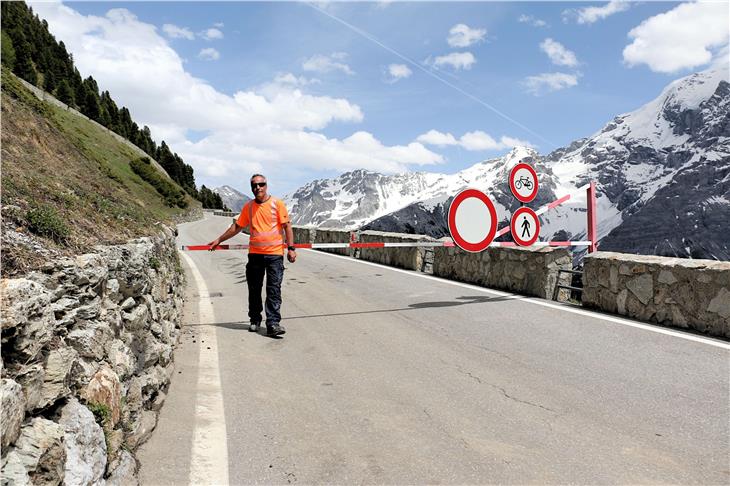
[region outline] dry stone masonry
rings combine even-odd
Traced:
[[[730,338],[730,261],[695,260],[605,252],[597,252],[584,259],[584,280],[583,305],[661,325],[688,328],[712,335]]]
[[[0,390],[2,399],[0,421],[2,453],[1,470],[2,484],[137,484],[137,465],[132,451],[148,438],[155,425],[173,370],[172,351],[178,340],[184,282],[172,230],[164,228],[159,236],[134,240],[124,245],[97,247],[95,253],[55,261],[23,278],[2,280],[2,353]]]

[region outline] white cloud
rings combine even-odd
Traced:
[[[478,29],[480,28],[473,29],[464,24],[457,24],[450,29],[448,38],[447,39],[448,44],[452,47],[467,47],[483,40],[487,33],[487,29]]]
[[[579,9],[570,9],[563,11],[563,19],[566,23],[571,19],[575,19],[580,24],[591,24],[615,14],[628,10],[631,4],[625,0],[611,0],[605,5],[598,7],[592,6]]]
[[[540,45],[540,49],[545,52],[554,64],[574,67],[578,65],[577,59],[574,53],[566,48],[560,43],[550,38],[546,38]]]
[[[478,130],[466,133],[457,140],[451,133],[443,133],[433,129],[415,139],[423,144],[441,147],[450,146],[459,146],[470,151],[480,151],[499,150],[516,146],[523,146],[532,147],[533,145],[528,142],[511,137],[503,136],[498,141],[485,132]]]
[[[355,74],[353,70],[344,62],[339,62],[347,59],[347,54],[342,52],[338,52],[328,55],[330,56],[318,54],[311,57],[303,62],[302,67],[305,71],[309,71],[325,73],[336,71],[340,71],[346,74],[351,75]]]
[[[693,68],[709,63],[713,57],[712,49],[722,52],[728,44],[729,31],[728,16],[728,4],[724,2],[698,2],[681,4],[669,11],[649,18],[630,31],[628,35],[634,41],[623,50],[623,60],[629,67],[645,63],[654,72],[671,73],[682,69]]]
[[[412,71],[407,65],[403,64],[390,64],[388,67],[388,82],[394,83],[402,79],[408,78],[412,75]]]
[[[545,27],[548,25],[545,21],[530,15],[523,14],[518,18],[518,22],[522,23],[526,23],[531,25],[535,27]]]
[[[189,40],[193,40],[195,36],[193,32],[187,28],[181,27],[171,24],[163,24],[162,30],[171,38],[184,38]]]
[[[455,138],[451,133],[443,133],[433,129],[428,132],[417,137],[417,141],[428,145],[432,145],[441,147],[445,146],[458,145],[458,142]]]
[[[224,23],[222,22],[217,22],[213,24],[215,26],[213,27],[219,28],[219,29],[224,27]]]
[[[217,28],[210,28],[200,33],[200,35],[203,39],[207,40],[222,39],[224,36],[223,32]]]
[[[572,74],[557,72],[552,73],[543,73],[539,75],[527,77],[523,83],[526,87],[527,91],[535,95],[539,95],[548,92],[556,91],[575,86],[578,84],[578,74]]]
[[[212,48],[204,48],[199,52],[198,57],[203,60],[216,60],[220,59],[220,53],[216,49]]]
[[[292,177],[312,177],[312,171],[337,171],[361,168],[391,173],[407,170],[411,167],[444,162],[442,156],[415,142],[399,145],[385,145],[372,134],[356,130],[349,137],[331,138],[319,132],[333,122],[358,123],[365,117],[360,107],[343,98],[307,94],[301,86],[310,80],[283,74],[267,85],[255,88],[243,87],[230,96],[217,90],[207,82],[186,72],[183,61],[154,26],[141,21],[126,9],[111,9],[104,17],[83,15],[61,3],[32,3],[34,10],[49,22],[50,31],[65,43],[80,71],[95,78],[102,89],[109,90],[119,105],[127,106],[138,125],[149,125],[156,140],[163,134],[173,150],[195,169],[197,183],[214,186],[246,179],[248,174],[265,171],[271,181],[288,181],[292,185],[302,183]],[[191,131],[204,136],[187,137]]]
[[[462,69],[467,70],[471,69],[472,65],[476,63],[476,60],[472,53],[468,52],[454,52],[447,55],[439,56],[432,60],[430,58],[425,61],[426,64],[430,64],[437,68],[445,66],[451,66],[453,69],[458,70]]]

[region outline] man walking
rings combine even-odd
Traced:
[[[251,177],[251,188],[255,198],[244,205],[238,218],[221,236],[210,242],[210,251],[214,251],[216,246],[239,233],[243,228],[248,226],[250,234],[248,262],[246,266],[246,277],[248,286],[249,302],[248,315],[250,319],[249,331],[257,332],[261,324],[262,301],[261,297],[264,275],[266,275],[266,323],[268,335],[280,335],[285,333],[285,328],[280,325],[281,287],[284,271],[283,256],[286,246],[288,262],[294,263],[296,259],[293,234],[287,209],[282,201],[267,194],[267,179],[259,173]]]

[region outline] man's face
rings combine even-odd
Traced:
[[[267,195],[267,180],[263,177],[257,176],[251,180],[251,185],[252,191],[255,197],[259,201],[264,201]]]

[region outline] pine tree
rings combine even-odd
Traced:
[[[14,49],[12,40],[5,30],[2,30],[0,45],[1,47],[1,54],[2,64],[6,66],[8,69],[13,70],[16,58],[15,49]]]
[[[56,97],[61,101],[66,104],[70,106],[74,104],[73,92],[70,87],[68,82],[66,79],[62,79],[58,85],[56,92]]]

